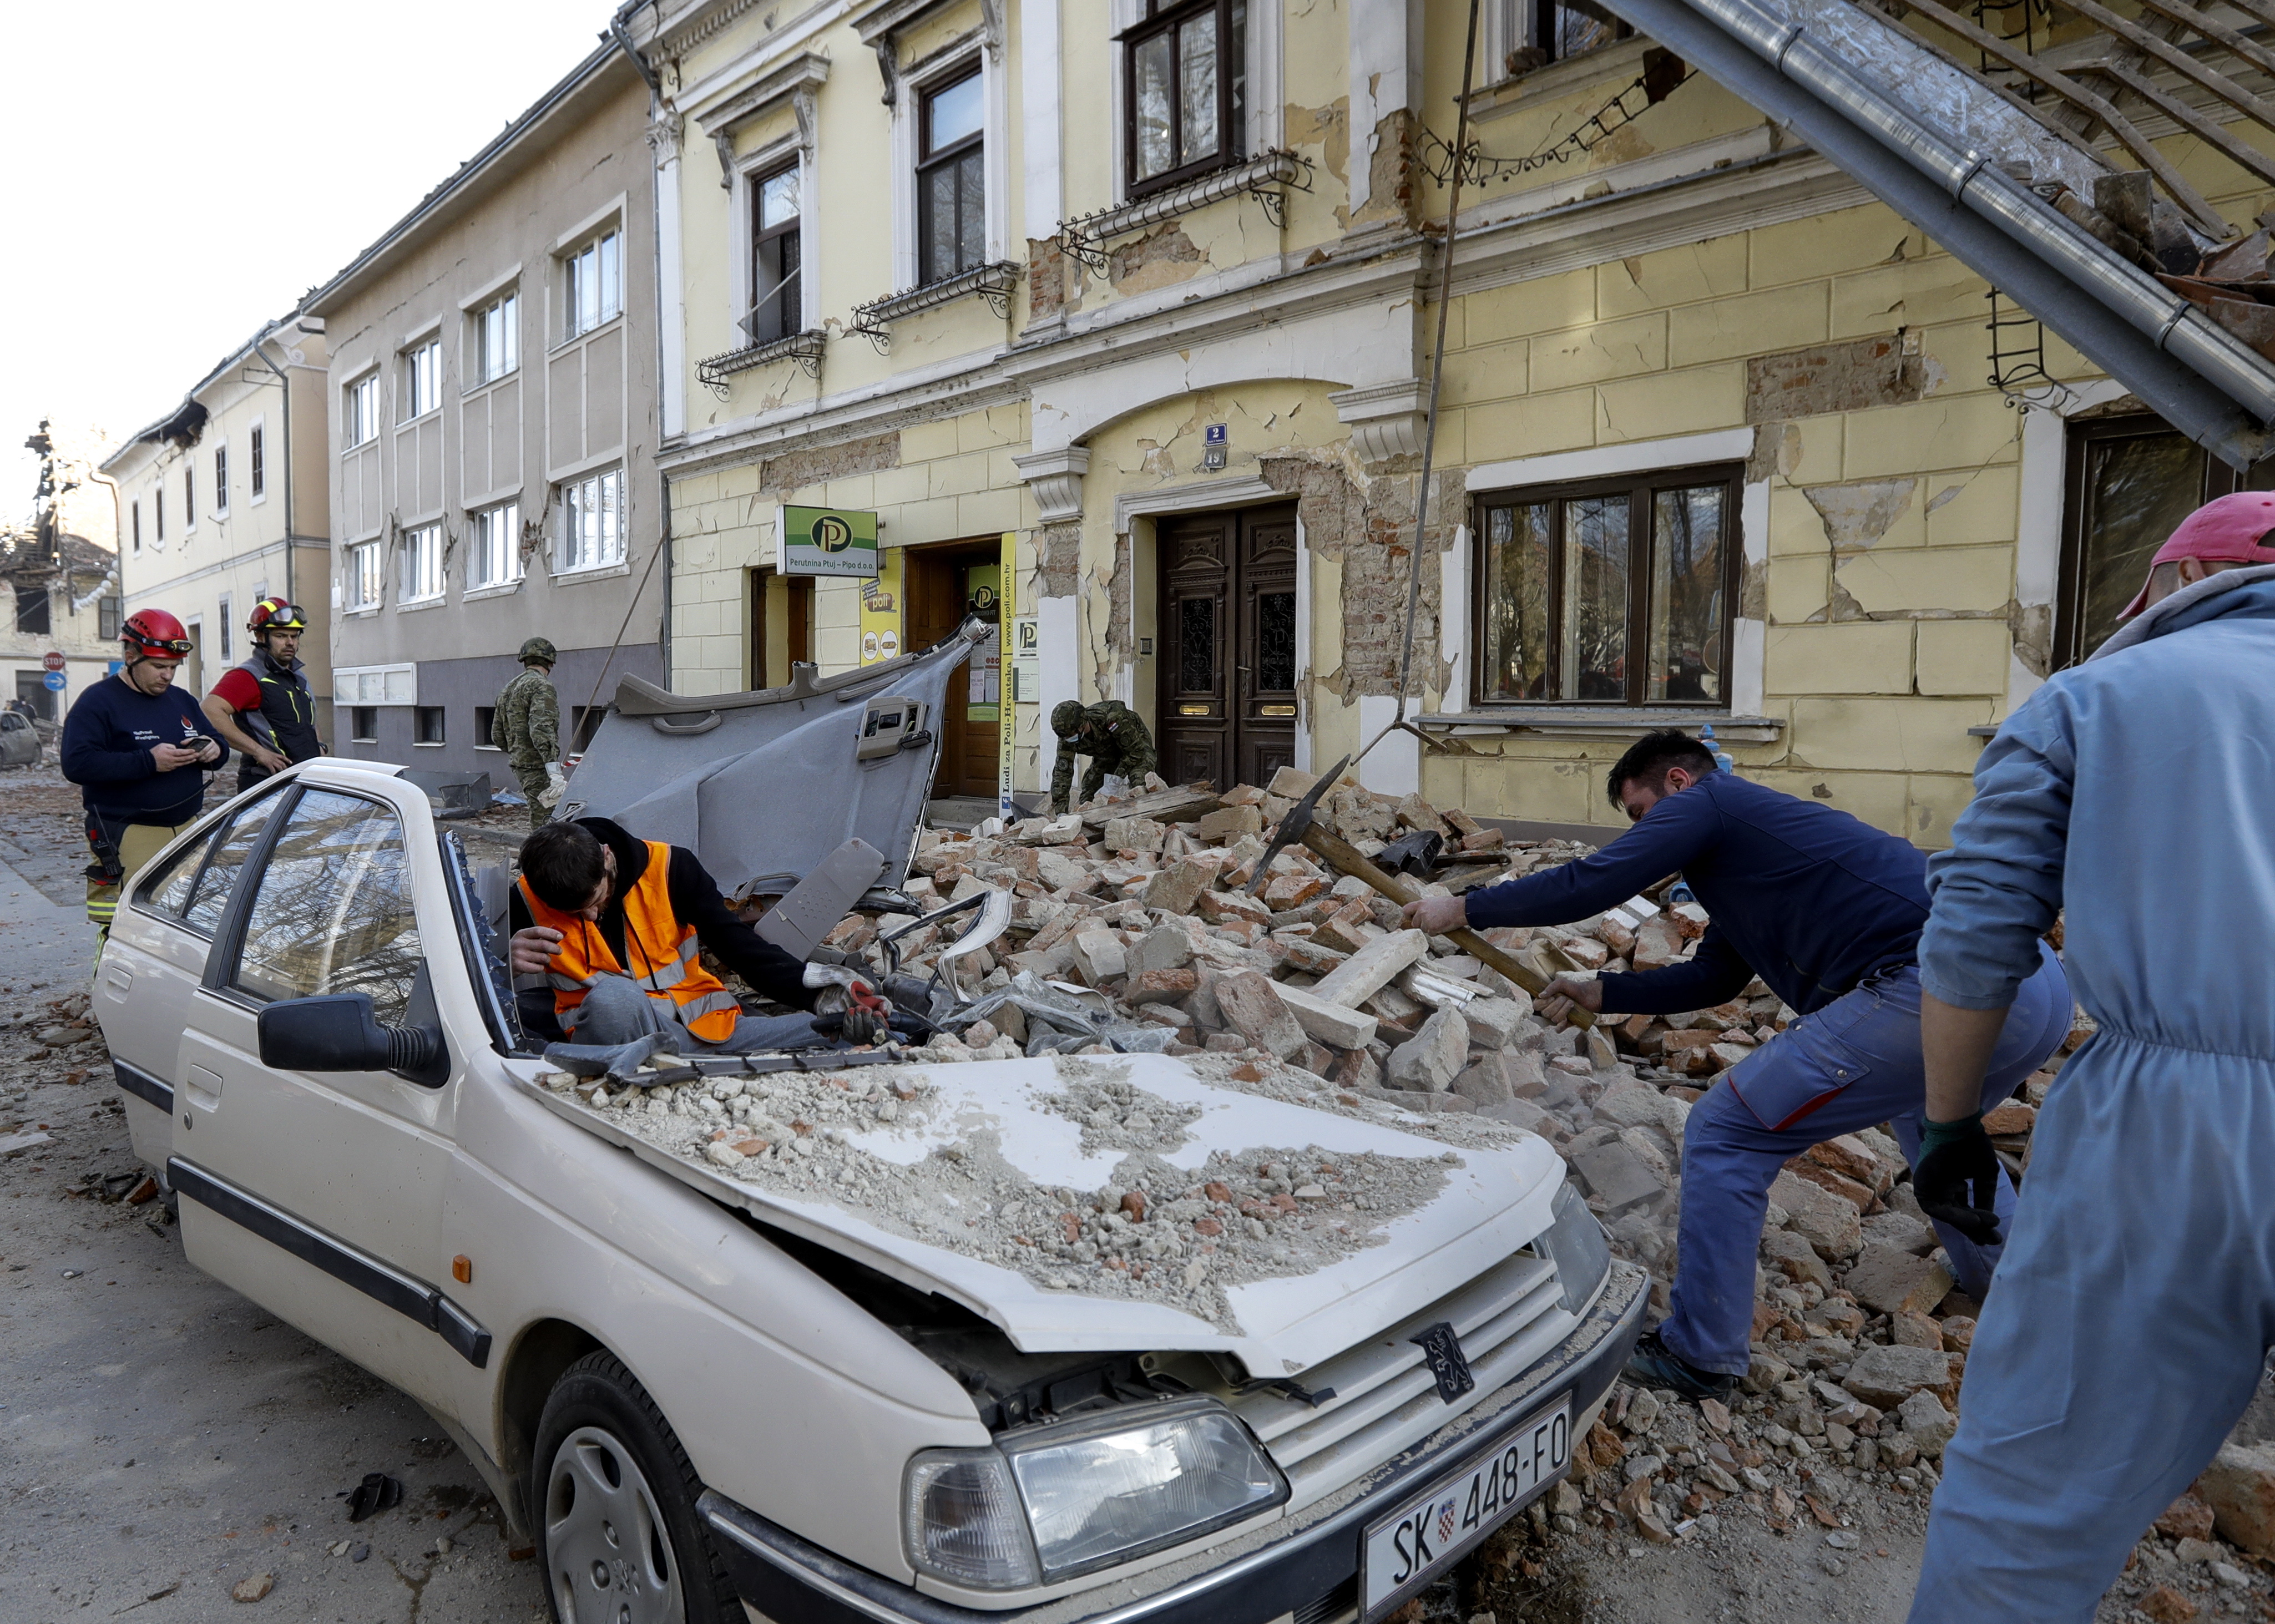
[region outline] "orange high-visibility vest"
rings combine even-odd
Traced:
[[[602,975],[631,975],[652,999],[669,1001],[674,1018],[697,1037],[715,1044],[731,1038],[739,1017],[740,1005],[699,962],[697,932],[675,918],[669,896],[668,878],[670,848],[663,842],[645,842],[649,859],[639,879],[623,895],[626,951],[635,963],[631,971],[618,963],[602,933],[587,919],[551,908],[535,895],[524,879],[519,884],[534,925],[562,932],[563,941],[548,966],[548,981],[555,992],[556,1013],[566,1017]]]

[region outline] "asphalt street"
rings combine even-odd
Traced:
[[[352,1624],[542,1620],[548,1616],[534,1562],[510,1546],[495,1505],[470,1466],[419,1406],[190,1266],[161,1201],[132,1206],[113,1194],[139,1172],[98,1037],[61,1048],[38,1041],[61,1015],[48,1004],[83,991],[94,940],[80,907],[57,904],[79,889],[68,804],[77,798],[46,772],[0,779],[0,1143],[44,1130],[48,1140],[0,1154],[0,1620],[23,1624],[130,1616],[136,1624],[264,1617]],[[402,1504],[351,1525],[343,1494],[373,1471],[401,1482]],[[236,1602],[231,1590],[266,1573],[273,1581],[261,1601]]]

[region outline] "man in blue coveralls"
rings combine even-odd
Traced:
[[[1539,1008],[1553,1019],[1574,1003],[1599,1012],[1659,1014],[1710,1008],[1736,996],[1757,974],[1802,1018],[1723,1078],[1691,1110],[1685,1133],[1677,1263],[1668,1318],[1640,1340],[1629,1375],[1692,1398],[1722,1395],[1750,1366],[1757,1254],[1770,1187],[1787,1159],[1836,1135],[1889,1122],[1908,1156],[1916,1156],[1923,1099],[1916,942],[1929,914],[1924,854],[1846,813],[1722,772],[1700,742],[1672,730],[1646,735],[1609,772],[1606,794],[1636,821],[1630,831],[1588,858],[1459,897],[1427,898],[1407,906],[1406,922],[1429,931],[1567,923],[1608,910],[1678,870],[1712,919],[1691,961],[1645,972],[1553,982]],[[1979,1098],[1985,1107],[2007,1098],[2057,1046],[2071,1024],[2072,1007],[2059,963],[2045,949],[2037,953],[1994,1040]],[[1938,1222],[1961,1287],[1979,1296],[1986,1290],[1998,1252]],[[2012,1192],[1999,1182],[1999,1211],[2009,1210]]]
[[[1930,1149],[1915,1176],[1921,1202],[1954,1205],[1981,1235],[1999,1229],[1982,1197],[1990,1148],[1971,1106],[2010,1002],[2036,961],[2037,938],[2064,908],[2066,961],[2097,1033],[2064,1068],[2037,1122],[2028,1187],[1970,1354],[1961,1425],[1945,1456],[1911,1620],[2089,1620],[2143,1530],[2211,1461],[2253,1394],[2275,1326],[2275,1013],[2266,948],[2275,892],[2275,495],[2241,491],[2199,509],[2159,550],[2129,620],[2083,664],[2056,675],[2009,718],[1980,759],[1974,798],[1932,867],[1932,912],[1921,947]]]

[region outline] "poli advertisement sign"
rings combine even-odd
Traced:
[[[874,512],[784,505],[780,509],[781,572],[785,575],[873,578],[878,574],[877,516]]]

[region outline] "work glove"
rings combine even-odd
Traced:
[[[858,983],[847,989],[848,1003],[844,1013],[843,1037],[852,1045],[878,1045],[889,1040],[892,1035],[890,1024],[891,1008],[885,1000],[867,986]]]
[[[1923,1212],[1980,1245],[1996,1245],[2002,1240],[1994,1202],[2003,1170],[1978,1113],[1950,1122],[1923,1121],[1921,1155],[1913,1175],[1914,1193]]]

